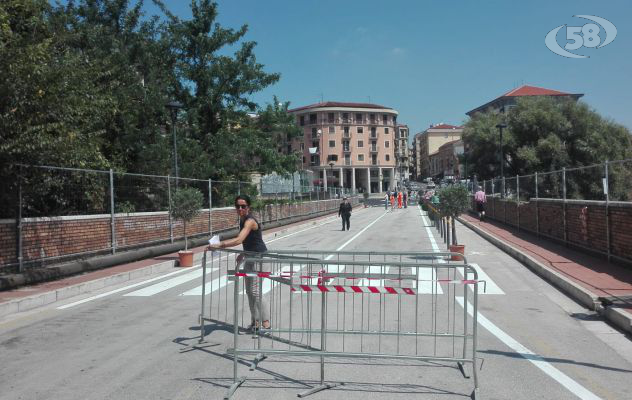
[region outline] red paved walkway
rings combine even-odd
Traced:
[[[547,239],[540,238],[530,233],[519,231],[512,227],[493,221],[487,221],[481,222],[476,218],[470,215],[462,215],[461,218],[477,226],[488,233],[502,240],[515,248],[567,277],[599,297],[628,297],[627,305],[621,307],[632,315],[632,269],[610,263],[606,260],[576,251],[559,244],[554,243]],[[617,306],[623,303],[617,302]]]

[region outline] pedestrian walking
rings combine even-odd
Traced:
[[[391,208],[391,212],[393,211],[395,207],[394,208],[395,204],[395,196],[394,191],[392,194],[391,192],[390,198]]]
[[[397,193],[397,197],[398,207],[400,210],[402,207],[402,193],[401,191]]]
[[[351,229],[350,228],[350,218],[352,210],[352,206],[351,205],[348,201],[347,197],[343,197],[343,201],[340,205],[339,211],[338,213],[339,217],[342,217],[342,231],[345,231],[345,225],[347,230]]]
[[[388,210],[389,198],[389,194],[390,193],[386,192],[384,199],[385,210]]]
[[[403,196],[403,200],[404,208],[407,208],[407,199],[408,199],[406,191],[404,191]]]
[[[477,212],[479,217],[479,221],[483,220],[485,216],[485,211],[486,197],[485,192],[483,192],[481,187],[479,186],[477,191],[474,196],[474,198],[476,205]]]
[[[235,238],[219,242],[218,247],[223,248],[236,246],[242,243],[244,251],[262,253],[266,252],[267,248],[262,238],[262,232],[261,227],[257,220],[250,213],[250,207],[251,203],[250,198],[246,195],[240,195],[235,198],[234,206],[239,217],[239,235]],[[245,277],[245,284],[251,316],[251,325],[247,328],[251,331],[255,331],[261,328],[268,329],[271,328],[267,302],[262,298],[261,287],[261,278],[249,277]],[[255,262],[247,262],[244,267],[245,272],[255,272]],[[236,264],[239,266],[245,255],[241,254],[236,258]],[[259,264],[259,270],[256,272],[261,272],[263,264]]]

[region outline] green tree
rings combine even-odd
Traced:
[[[547,97],[520,98],[515,106],[505,116],[493,111],[477,114],[465,124],[463,139],[468,150],[466,154],[469,170],[476,173],[480,179],[489,179],[500,176],[499,165],[499,134],[497,124],[504,122],[508,125],[503,134],[503,148],[506,176],[522,175],[559,170],[565,167],[580,167],[602,163],[606,160],[616,160],[632,158],[632,137],[628,129],[602,117],[584,103]],[[568,180],[567,190],[569,197],[596,198],[601,189],[601,171],[595,167],[593,174],[584,174]],[[627,197],[624,190],[619,190],[613,197],[620,198]],[[614,181],[626,180],[626,177],[613,176]],[[551,182],[551,186],[559,186],[560,182]]]

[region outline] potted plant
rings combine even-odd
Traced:
[[[440,202],[439,203],[440,212],[443,217],[447,217],[450,222],[451,219],[452,230],[451,228],[452,238],[452,242],[450,245],[450,241],[448,238],[449,250],[452,252],[464,253],[465,246],[458,244],[454,222],[456,218],[466,211],[469,207],[470,196],[466,187],[459,185],[454,185],[441,189],[438,194]],[[457,256],[453,256],[451,260],[462,260],[462,257]]]
[[[364,205],[365,208],[369,207],[368,206],[368,201],[369,195],[368,190],[364,190],[366,191],[363,191]]]
[[[185,244],[185,249],[179,252],[179,265],[182,267],[191,267],[193,264],[193,252],[188,250],[187,230],[186,229],[187,223],[190,222],[199,214],[202,207],[203,200],[203,196],[201,192],[194,188],[184,188],[176,190],[172,197],[171,212],[172,218],[183,221]]]

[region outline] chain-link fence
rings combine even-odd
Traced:
[[[264,223],[273,222],[337,209],[339,201],[323,201],[356,195],[353,190],[342,188],[327,188],[300,184],[306,174],[295,174],[296,180],[280,180],[263,176],[260,182],[221,181],[107,171],[40,166],[11,165],[0,198],[0,272],[10,272],[78,257],[105,254],[147,245],[173,243],[185,235],[183,222],[171,217],[172,197],[180,189],[193,188],[202,194],[203,201],[200,213],[186,225],[187,236],[204,235],[238,227],[238,219],[232,207],[236,195],[247,195],[251,198],[253,214]]]
[[[532,198],[603,201],[621,201],[628,202],[632,201],[632,160],[616,160],[594,165],[571,168],[533,174],[501,178],[496,178],[477,182],[487,195],[511,199],[519,199],[524,202]]]

